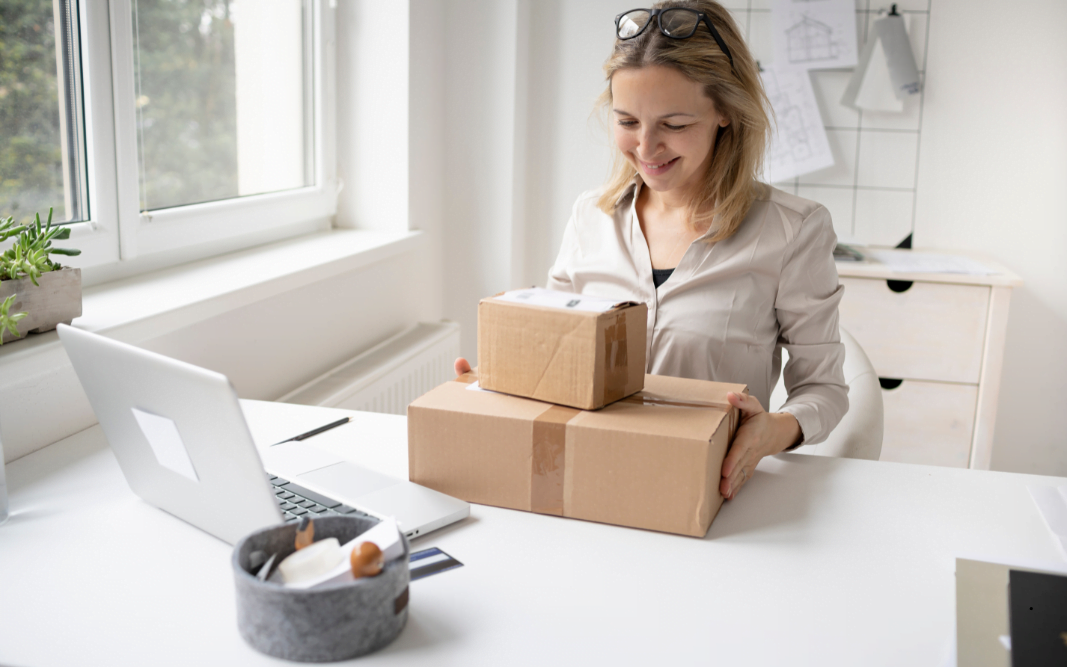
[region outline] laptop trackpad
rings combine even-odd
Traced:
[[[318,487],[324,492],[342,501],[349,500],[354,501],[363,496],[400,483],[400,480],[386,476],[345,461],[299,475],[297,481],[305,480]]]

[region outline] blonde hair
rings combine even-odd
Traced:
[[[689,207],[689,225],[695,229],[716,228],[706,241],[713,242],[728,238],[737,230],[753,202],[765,188],[758,180],[769,136],[771,107],[763,87],[758,68],[730,14],[718,3],[708,0],[682,0],[656,3],[653,8],[683,7],[701,12],[713,23],[732,55],[733,66],[701,20],[693,37],[679,40],[668,38],[661,33],[655,19],[637,38],[616,41],[612,54],[604,66],[608,86],[599,98],[598,107],[610,115],[612,102],[611,81],[614,73],[622,69],[656,66],[672,67],[691,80],[703,86],[705,94],[713,101],[716,111],[730,122],[719,130],[714,141],[712,160],[704,177],[703,187]],[[613,214],[620,199],[637,173],[615,145],[612,174],[596,205],[607,214]]]

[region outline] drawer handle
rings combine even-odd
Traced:
[[[913,281],[886,280],[887,285],[890,290],[896,293],[903,293],[910,289],[914,285]]]
[[[902,385],[903,379],[889,378],[885,378],[879,377],[879,381],[880,385],[883,390],[893,390]]]

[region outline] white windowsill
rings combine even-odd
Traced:
[[[83,316],[74,320],[74,326],[134,344],[157,337],[249,304],[357,269],[414,249],[421,241],[422,233],[417,231],[397,233],[337,229],[274,243],[87,288],[83,292]],[[55,350],[60,343],[56,331],[43,334],[31,334],[25,339],[4,344],[0,349],[0,367],[21,362]]]

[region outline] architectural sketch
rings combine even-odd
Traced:
[[[769,183],[780,182],[833,165],[834,161],[808,74],[802,70],[783,70],[767,69],[762,75],[764,86],[775,114],[776,124],[765,161],[764,180]]]
[[[833,58],[835,53],[835,46],[831,38],[833,30],[829,26],[804,15],[799,22],[786,30],[788,46],[788,58],[791,63],[801,63],[813,61],[827,60]]]
[[[856,15],[854,0],[776,0],[772,6],[772,27],[774,47],[774,65],[780,69],[788,67],[803,69],[839,68],[854,66],[857,62]]]

